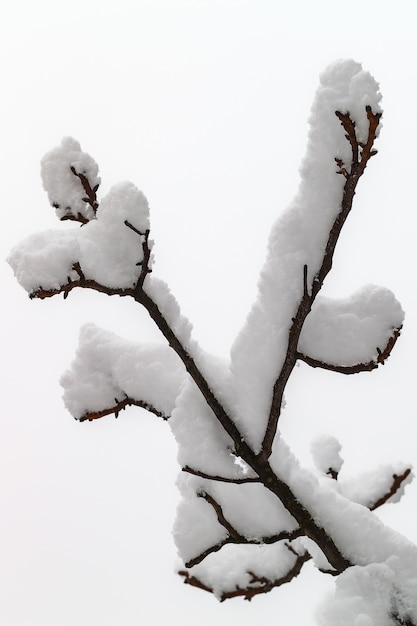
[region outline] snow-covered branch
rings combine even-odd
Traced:
[[[226,530],[227,536],[223,541],[207,549],[201,554],[197,556],[185,563],[186,567],[190,568],[204,560],[210,554],[219,550],[225,545],[229,543],[247,545],[256,544],[269,544],[276,543],[283,540],[292,540],[302,535],[303,531],[299,528],[289,531],[285,530],[273,535],[268,535],[256,537],[247,537],[241,534],[225,516],[222,507],[213,496],[205,491],[201,491],[196,495],[208,503],[213,509],[220,525]]]
[[[288,564],[288,554],[286,559],[282,558],[282,548],[280,562],[284,562],[287,568],[281,575],[281,571],[276,578],[263,575],[249,569],[239,573],[236,581],[231,577],[230,583],[220,589],[218,582],[207,575],[201,574],[197,571],[193,574],[187,570],[181,570],[177,573],[184,578],[184,583],[212,593],[217,596],[220,601],[237,597],[242,597],[249,601],[257,595],[267,593],[273,589],[282,585],[290,582],[298,576],[304,564],[312,558],[306,550],[299,554],[288,544],[284,543],[282,544],[288,553],[293,555]],[[259,567],[259,559],[251,559],[252,563],[249,566],[257,565],[258,571],[262,571],[262,567]]]
[[[311,311],[305,321],[298,345],[297,358],[314,367],[319,367],[341,373],[350,374],[374,370],[388,358],[400,334],[404,314],[398,302],[390,290],[370,285],[364,287],[348,298],[340,299],[333,299],[320,296],[316,299]]]
[[[61,383],[64,389],[64,400],[68,409],[75,418],[81,421],[97,419],[109,414],[116,414],[129,405],[139,406],[165,419],[170,416],[175,405],[176,398],[185,378],[185,371],[179,359],[168,346],[153,344],[140,344],[125,340],[112,333],[102,330],[91,323],[81,328],[79,348],[70,369],[62,376]]]
[[[364,505],[372,511],[380,507],[386,503],[394,503],[399,501],[404,494],[404,489],[413,480],[414,476],[410,467],[403,463],[398,463],[395,465],[389,465],[377,467],[374,471],[361,474],[348,480],[344,480],[340,482],[340,489],[342,494],[350,500]]]
[[[216,475],[212,475],[196,469],[194,469],[186,465],[182,469],[183,472],[186,472],[199,477],[215,481],[231,483],[235,484],[256,483],[260,483],[261,481],[259,477],[253,477],[233,478]]]
[[[83,225],[95,218],[98,207],[97,192],[101,181],[98,175],[98,166],[89,154],[82,151],[79,143],[71,137],[67,137],[62,140],[61,145],[45,155],[41,163],[41,174],[44,187],[47,192],[51,205],[55,208],[57,217],[61,220],[79,221]]]
[[[262,444],[262,456],[268,458],[271,453],[280,415],[285,386],[298,358],[298,345],[303,326],[326,277],[332,266],[333,255],[343,226],[352,207],[354,197],[357,184],[364,171],[369,160],[377,152],[372,149],[376,136],[381,115],[379,111],[373,111],[370,105],[366,105],[366,111],[369,125],[366,143],[360,143],[356,136],[355,124],[349,113],[343,114],[336,110],[337,117],[341,120],[352,148],[352,154],[349,164],[349,171],[345,168],[343,159],[336,157],[339,168],[339,174],[343,171],[346,181],[344,186],[339,210],[330,229],[319,269],[311,276],[311,281],[309,285],[304,271],[302,296],[292,320],[292,324],[289,331],[286,354],[279,374],[273,388],[273,395],[267,424]]]
[[[97,195],[100,181],[96,162],[70,137],[42,159],[42,180],[59,220],[80,222],[81,226],[35,234],[13,249],[8,260],[18,280],[32,298],[47,298],[62,293],[65,299],[74,288],[92,289],[110,296],[130,297],[144,307],[164,338],[165,345],[134,344],[89,324],[81,330],[79,350],[69,371],[63,376],[64,400],[72,415],[80,421],[94,420],[134,404],[168,420],[179,447],[178,459],[182,470],[178,482],[182,494],[174,534],[181,557],[192,570],[180,572],[187,583],[212,592],[221,600],[239,595],[248,599],[292,580],[310,558],[321,571],[340,575],[334,607],[345,601],[344,584],[352,592],[366,574],[382,588],[390,608],[384,614],[400,624],[417,623],[416,566],[417,548],[386,528],[370,511],[399,499],[412,476],[411,469],[403,464],[379,468],[376,473],[350,482],[343,480],[340,444],[331,437],[315,446],[318,475],[301,468],[278,431],[286,385],[297,361],[347,374],[373,370],[388,358],[400,334],[404,314],[392,292],[371,285],[342,300],[332,300],[319,295],[332,264],[336,245],[353,203],[357,185],[372,157],[381,120],[380,95],[374,79],[352,60],[333,64],[323,73],[311,114],[307,152],[302,166],[300,189],[289,209],[273,226],[257,299],[231,349],[230,361],[217,359],[203,350],[191,336],[191,327],[166,284],[152,274],[153,252],[148,203],[143,193],[130,183],[115,184],[99,203]],[[325,623],[334,623],[331,604]],[[372,615],[371,604],[363,609]]]

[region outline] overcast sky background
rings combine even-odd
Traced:
[[[226,0],[16,0],[3,7],[0,23],[1,96],[0,100],[2,208],[1,257],[5,258],[12,245],[38,229],[61,228],[41,186],[38,160],[65,135],[73,135],[101,166],[102,194],[119,180],[130,179],[149,197],[158,276],[167,280],[194,328],[196,337],[206,349],[226,355],[254,297],[270,224],[296,193],[299,164],[304,152],[309,111],[321,71],[336,58],[355,58],[377,78],[383,94],[384,125],[378,145],[380,152],[368,167],[339,247],[326,294],[344,296],[369,281],[394,290],[407,314],[402,336],[386,366],[373,373],[349,377],[299,367],[290,381],[281,430],[303,462],[310,465],[309,447],[313,436],[327,432],[339,437],[344,446],[347,473],[400,459],[417,464],[415,354],[417,333],[415,148],[417,141],[416,113],[417,5],[415,1],[355,0],[345,4],[332,1]],[[123,300],[83,291],[42,302],[30,301],[4,262],[0,266],[2,286],[0,460],[0,623],[9,626],[124,626],[170,622],[181,626],[268,623],[309,626],[322,596],[334,584],[308,566],[296,581],[250,603],[235,599],[220,605],[211,595],[186,587],[175,574],[176,554],[170,533],[177,499],[175,446],[167,425],[138,410],[90,424],[76,424],[62,405],[59,378],[74,356],[80,324],[89,321],[141,341],[158,336],[140,309]],[[385,507],[380,516],[417,542],[417,485],[411,485],[403,503]]]

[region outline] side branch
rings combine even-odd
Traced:
[[[368,137],[365,144],[360,144],[356,137],[355,124],[351,119],[349,113],[343,114],[338,111],[335,113],[343,125],[352,150],[352,158],[349,171],[347,171],[341,159],[335,159],[340,168],[338,173],[343,173],[346,179],[343,190],[340,210],[330,230],[321,266],[314,278],[310,294],[306,286],[305,266],[303,272],[303,295],[295,315],[289,332],[286,356],[280,373],[274,385],[269,417],[259,457],[263,462],[270,457],[280,415],[284,391],[286,384],[298,358],[297,348],[301,332],[306,318],[318,293],[321,289],[324,281],[332,266],[334,252],[343,226],[351,210],[357,184],[370,158],[376,153],[372,148],[375,140],[381,114],[372,112],[371,107],[366,107],[368,122]]]
[[[246,588],[238,587],[230,591],[226,591],[221,594],[220,600],[223,601],[230,598],[242,596],[246,599],[251,600],[254,596],[271,591],[273,588],[289,582],[299,574],[304,563],[312,558],[310,554],[306,551],[300,555],[294,550],[290,544],[286,544],[287,549],[291,551],[296,557],[295,565],[283,576],[273,580],[268,579],[264,577],[260,577],[252,572],[248,572],[251,577],[249,584]],[[390,498],[396,494],[410,474],[412,469],[408,468],[400,475],[394,474],[392,484],[389,490],[373,504],[367,506],[372,511],[386,503]],[[214,589],[186,570],[182,570],[177,573],[184,578],[184,583],[209,592],[214,594]],[[223,546],[234,542],[229,537],[214,546],[213,546],[194,559],[185,564],[186,567],[191,567],[201,562],[207,556],[220,550]],[[283,533],[277,535],[263,538],[258,540],[258,543],[270,544],[285,538]],[[336,577],[340,573],[333,569],[326,570],[320,569],[321,572],[329,574]],[[303,534],[300,530],[295,530],[292,535],[288,533],[287,539],[292,539]],[[221,517],[225,517],[221,511]]]
[[[216,475],[211,475],[192,468],[186,465],[182,469],[182,471],[205,479],[221,482],[236,484],[261,483],[260,477],[236,478],[229,478]]]
[[[265,536],[253,538],[244,536],[228,521],[223,512],[221,505],[209,494],[205,492],[200,492],[197,496],[202,498],[214,509],[219,523],[227,531],[227,537],[223,540],[203,551],[202,553],[185,563],[186,568],[190,568],[202,562],[208,555],[216,552],[228,544],[251,545],[273,544],[285,540],[292,540],[303,535],[303,531],[299,528],[292,531],[283,531],[274,535]]]
[[[80,422],[97,420],[108,415],[114,414],[116,419],[119,415],[120,411],[124,410],[128,406],[136,406],[144,409],[156,415],[164,420],[168,420],[170,416],[169,415],[165,415],[149,403],[128,397],[120,401],[115,397],[115,405],[111,407],[102,410],[91,412],[87,412],[79,418]]]
[[[392,474],[393,481],[390,489],[387,493],[382,496],[374,503],[367,507],[372,511],[378,508],[387,502],[390,498],[396,494],[401,487],[404,481],[408,478],[411,473],[411,469],[407,468],[401,475]]]
[[[363,363],[359,363],[354,365],[346,366],[327,363],[309,356],[300,352],[297,352],[297,359],[302,361],[314,368],[320,368],[343,374],[354,374],[367,371],[372,371],[378,368],[379,364],[384,364],[386,359],[390,356],[392,350],[401,332],[402,327],[393,330],[393,334],[389,339],[384,349],[377,348],[378,355],[376,359]]]
[[[250,577],[249,585],[245,588],[237,587],[232,590],[223,592],[220,596],[220,601],[236,597],[243,597],[249,601],[257,595],[267,593],[276,587],[292,581],[300,572],[305,562],[311,559],[309,552],[304,552],[303,554],[297,555],[293,567],[288,570],[282,577],[273,580],[260,576],[253,572],[248,572]],[[214,589],[202,582],[202,581],[185,570],[182,570],[177,573],[184,578],[184,583],[201,589],[209,592],[214,593]]]
[[[74,264],[72,269],[76,271],[80,278],[76,280],[71,280],[69,277],[67,283],[55,289],[43,289],[41,286],[28,295],[32,299],[38,298],[41,299],[45,299],[62,293],[65,300],[71,291],[76,288],[88,288],[105,294],[111,296],[115,295],[124,296],[129,296],[133,297],[134,293],[134,289],[130,288],[111,288],[103,285],[92,279],[86,279],[82,271],[79,263],[78,262]]]
[[[141,270],[135,289],[135,293],[138,293],[142,290],[145,279],[148,274],[152,272],[150,266],[151,254],[151,250],[149,244],[149,238],[150,230],[148,229],[144,232],[140,231],[135,227],[127,220],[125,220],[124,223],[127,227],[140,236],[143,256],[143,260],[137,264],[141,266]]]

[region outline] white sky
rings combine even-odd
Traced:
[[[371,163],[361,185],[326,290],[342,296],[369,281],[388,286],[399,296],[407,315],[403,336],[386,366],[369,375],[342,377],[300,367],[290,382],[282,425],[284,436],[307,465],[312,437],[326,431],[339,437],[345,446],[347,471],[401,458],[416,463],[414,355],[417,332],[417,298],[415,294],[415,194],[414,147],[417,143],[416,96],[416,1],[354,0],[350,2],[255,0],[100,0],[16,0],[2,8],[0,27],[1,96],[0,101],[2,200],[1,258],[5,257],[12,245],[31,232],[58,226],[39,181],[39,159],[65,135],[74,135],[101,166],[102,193],[118,180],[130,179],[144,191],[150,202],[158,274],[170,284],[204,348],[225,354],[251,303],[270,224],[296,192],[299,164],[304,150],[308,114],[320,73],[334,58],[351,57],[363,63],[381,84],[385,114],[378,155]],[[220,605],[211,596],[183,585],[173,572],[176,556],[170,533],[177,498],[175,449],[168,427],[138,410],[91,424],[76,424],[63,407],[58,379],[73,357],[80,325],[87,320],[132,338],[157,337],[142,311],[127,302],[84,292],[74,293],[65,301],[30,302],[4,262],[0,267],[2,286],[2,409],[0,417],[0,623],[9,626],[151,626],[167,621],[184,626],[235,623],[245,626],[268,619],[287,626],[313,625],[313,610],[333,581],[307,568],[297,581],[251,603],[235,600]],[[397,528],[417,540],[414,516],[417,488],[412,484],[403,503],[385,508],[381,515]]]

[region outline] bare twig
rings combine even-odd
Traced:
[[[207,503],[211,505],[215,512],[219,523],[224,527],[233,543],[246,543],[246,538],[239,533],[233,526],[225,517],[221,506],[211,495],[205,492],[197,493],[198,497],[203,498]]]
[[[337,480],[338,478],[339,472],[335,470],[331,467],[327,470],[326,474],[330,476],[332,479]]]
[[[79,211],[77,215],[75,215],[70,212],[69,212],[65,214],[60,218],[60,221],[74,221],[78,222],[82,224],[87,224],[90,220],[81,214]],[[54,208],[59,208],[61,207],[57,204],[53,204]],[[68,211],[71,211],[71,207],[68,207]]]
[[[134,232],[140,236],[143,256],[143,259],[137,264],[141,266],[141,270],[135,289],[135,295],[142,291],[144,282],[147,275],[153,271],[150,267],[151,251],[149,244],[149,238],[150,230],[148,229],[144,232],[140,231],[135,227],[126,219],[123,223]]]

